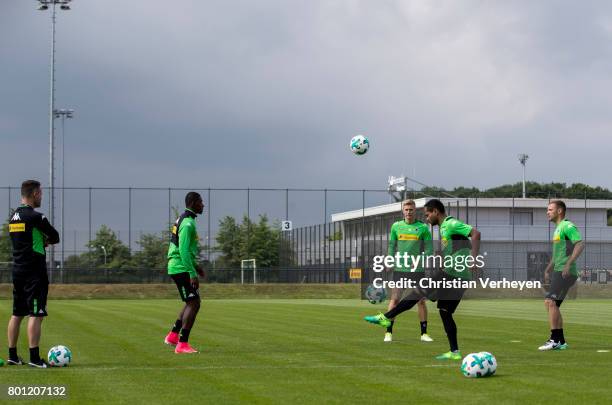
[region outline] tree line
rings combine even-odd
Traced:
[[[245,216],[239,224],[234,217],[227,216],[220,220],[215,244],[209,248],[200,242],[198,262],[206,268],[212,265],[202,253],[210,251],[215,260],[215,268],[239,268],[243,259],[256,259],[258,268],[278,267],[281,245],[281,231],[279,222],[270,223],[266,215],[260,215],[256,223]],[[138,248],[133,251],[118,237],[117,233],[104,224],[97,231],[94,238],[83,246],[88,250],[80,254],[71,254],[64,261],[65,268],[137,269],[165,269],[167,265],[167,255],[170,232],[142,233],[135,242]],[[0,234],[0,262],[8,263],[12,261],[11,244],[7,221],[3,224]],[[204,232],[200,229],[199,234],[203,236]]]

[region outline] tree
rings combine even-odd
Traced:
[[[222,255],[219,260],[219,264],[223,267],[240,267],[240,251],[239,247],[240,241],[240,230],[238,225],[233,217],[227,216],[220,220],[219,225],[219,229],[216,238],[217,245],[216,249],[222,253]]]
[[[258,267],[273,267],[279,265],[280,236],[280,226],[276,223],[271,226],[266,215],[261,215],[258,222],[254,223],[248,217],[244,216],[241,223],[238,225],[236,221],[233,217],[227,216],[222,219],[219,224],[219,229],[216,239],[217,245],[215,249],[223,254],[218,261],[221,267],[240,267],[242,259],[256,259]]]
[[[132,259],[133,266],[145,269],[161,269],[166,268],[167,264],[168,240],[167,232],[162,232],[158,234],[142,234],[136,243],[140,246],[141,250],[133,254]]]
[[[574,183],[569,186],[565,183],[552,182],[548,183],[526,182],[526,196],[532,198],[573,198],[580,199],[584,198],[595,199],[612,199],[612,191],[598,186],[592,186],[581,183]],[[436,197],[448,197],[447,193],[461,198],[474,197],[518,197],[522,196],[522,182],[518,182],[513,184],[506,184],[483,190],[473,187],[468,187],[460,186],[450,190],[446,190],[433,187],[425,187],[420,191],[424,194]]]
[[[86,245],[92,251],[84,254],[88,257],[90,264],[95,267],[114,268],[124,268],[129,266],[130,260],[130,253],[128,247],[123,244],[117,237],[115,233],[106,225],[102,225],[96,234],[95,238]]]
[[[3,226],[0,231],[0,262],[6,262],[4,263],[12,262],[12,245],[9,232],[8,221],[1,225]],[[3,267],[8,266],[5,264],[0,265]]]

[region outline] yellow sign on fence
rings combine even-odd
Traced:
[[[361,279],[362,277],[362,269],[360,268],[353,268],[349,269],[349,278],[352,279]]]

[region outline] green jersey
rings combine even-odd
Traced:
[[[444,271],[451,276],[467,280],[471,280],[471,271],[465,267],[465,258],[471,254],[471,243],[468,238],[472,230],[471,226],[460,221],[451,216],[447,216],[440,226],[440,235],[442,247],[442,252],[445,263],[451,255],[454,265],[449,267],[445,266]],[[461,262],[463,270],[456,270]]]
[[[405,253],[409,256],[406,263],[409,267],[402,266],[404,263],[403,257],[395,266],[395,271],[401,271],[406,272],[410,271],[419,272],[424,272],[423,261],[419,262],[418,268],[412,269],[411,262],[411,256],[417,256],[424,252],[427,255],[431,255],[433,251],[432,242],[432,236],[428,226],[422,222],[417,220],[413,223],[409,223],[404,220],[395,222],[392,226],[389,237],[388,255],[393,257],[397,253],[403,254]]]
[[[198,255],[198,248],[199,242],[195,223],[196,214],[188,209],[175,221],[171,231],[171,240],[169,246],[167,258],[169,259],[168,266],[168,274],[175,274],[188,272],[191,278],[197,278],[196,267],[196,262]]]
[[[566,219],[563,219],[556,227],[553,237],[553,257],[554,271],[562,271],[568,260],[571,256],[573,252],[575,244],[582,240],[580,233],[574,224]],[[570,267],[570,273],[575,276],[578,276],[578,273],[575,261]]]

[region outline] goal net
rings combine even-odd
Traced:
[[[246,260],[241,260],[241,284],[244,284],[244,277],[245,271],[251,271],[252,269],[253,275],[253,284],[256,284],[256,259],[244,259]]]

